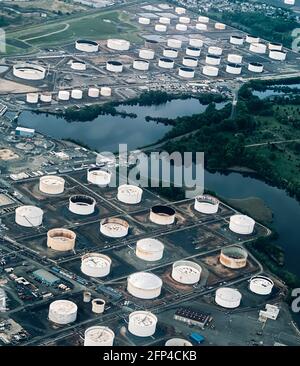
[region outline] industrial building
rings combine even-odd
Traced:
[[[174,319],[188,324],[189,325],[193,325],[198,327],[202,329],[204,329],[207,324],[210,320],[211,316],[207,313],[203,313],[198,311],[194,311],[193,309],[189,308],[180,308],[175,312]]]
[[[58,277],[47,271],[43,269],[40,269],[33,272],[33,276],[39,281],[49,286],[54,286],[58,284],[59,284],[60,280]]]

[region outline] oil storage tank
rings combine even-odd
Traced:
[[[236,75],[240,75],[242,71],[242,65],[237,63],[228,63],[226,66],[226,72],[230,74]]]
[[[159,42],[157,40],[151,39],[146,39],[145,42],[145,46],[147,49],[151,49],[154,50],[158,49],[159,45]]]
[[[171,58],[161,57],[159,60],[158,65],[160,68],[169,69],[173,69],[174,67],[174,60],[170,59]]]
[[[200,31],[206,31],[207,29],[207,24],[199,23],[196,24],[196,29]]]
[[[266,52],[267,48],[267,46],[265,44],[261,43],[256,43],[252,42],[250,45],[249,50],[252,52],[260,54],[264,54]]]
[[[136,250],[136,256],[141,259],[147,261],[151,262],[160,260],[163,256],[164,250],[164,244],[158,240],[156,239],[150,238],[147,238],[137,241]]]
[[[44,103],[51,103],[52,101],[52,94],[49,92],[42,92],[40,96],[40,101]]]
[[[86,69],[86,63],[82,61],[73,60],[71,64],[71,68],[74,70],[79,71],[85,71]]]
[[[69,101],[70,99],[70,92],[66,90],[60,90],[58,94],[58,100],[63,101]]]
[[[198,22],[203,23],[209,23],[209,18],[206,16],[199,16],[198,18]]]
[[[119,186],[118,191],[118,195],[117,197],[119,201],[128,204],[136,204],[140,203],[142,199],[143,191],[140,187],[126,184],[124,185]]]
[[[243,45],[244,41],[244,38],[241,36],[232,35],[230,38],[230,43],[234,45]]]
[[[129,231],[129,224],[124,220],[117,218],[106,218],[101,221],[100,226],[100,232],[104,235],[108,237],[115,238],[121,238],[127,236]]]
[[[193,344],[187,340],[182,338],[171,338],[173,339],[169,339],[165,344],[166,347],[182,347],[193,346]]]
[[[274,285],[274,284],[273,280],[267,277],[259,275],[255,276],[253,276],[250,280],[249,288],[251,292],[252,292],[259,295],[270,295],[272,292]]]
[[[198,59],[193,57],[185,56],[183,59],[182,64],[185,66],[190,67],[194,67],[194,68],[198,66]]]
[[[115,335],[113,331],[109,328],[104,326],[94,326],[89,328],[85,331],[84,340],[84,346],[111,347],[113,346]]]
[[[71,98],[77,100],[81,100],[83,97],[83,91],[79,89],[73,89],[71,92]]]
[[[237,64],[241,64],[243,59],[243,56],[236,54],[228,54],[227,59],[228,62]]]
[[[137,298],[144,299],[152,299],[156,298],[160,296],[163,283],[161,279],[157,276],[151,273],[145,272],[138,272],[131,275],[127,278],[127,291],[133,296]]]
[[[106,70],[111,72],[118,73],[122,73],[123,69],[123,65],[120,61],[110,60],[106,62]]]
[[[96,203],[95,199],[89,196],[85,195],[74,195],[69,198],[69,211],[75,214],[80,215],[90,215],[94,213],[95,211]]]
[[[289,5],[295,5],[295,0],[284,0],[284,4]]]
[[[159,18],[159,23],[163,24],[168,25],[171,23],[171,19],[167,17],[164,16]]]
[[[181,32],[183,32],[187,31],[188,28],[186,24],[179,23],[175,25],[177,26],[175,27],[176,29],[177,30]]]
[[[139,58],[147,60],[153,60],[155,56],[155,51],[150,49],[140,49],[139,54]]]
[[[189,41],[189,45],[193,47],[199,48],[203,47],[204,42],[202,42],[204,41],[198,38],[190,38]]]
[[[175,7],[175,13],[179,14],[180,15],[185,14],[186,13],[186,9],[182,7]]]
[[[220,258],[220,263],[224,266],[231,269],[240,269],[246,267],[247,263],[248,253],[245,249],[239,246],[232,246],[230,247],[222,248]]]
[[[101,87],[100,92],[101,96],[106,97],[110,97],[112,94],[112,89],[109,87]]]
[[[186,55],[194,57],[199,57],[201,53],[201,49],[196,47],[188,46],[186,49]]]
[[[177,49],[169,48],[165,48],[163,52],[163,56],[169,58],[177,58],[178,56],[178,51]]]
[[[218,76],[219,70],[217,67],[211,66],[204,66],[202,70],[202,73],[207,76]]]
[[[134,311],[136,312],[132,312],[129,316],[128,329],[130,333],[136,336],[141,337],[149,337],[153,335],[155,333],[158,320],[156,316],[152,313],[147,311]]]
[[[215,25],[215,29],[220,30],[225,30],[226,29],[226,25],[223,23],[216,22]]]
[[[263,64],[256,62],[250,62],[248,65],[248,70],[252,72],[258,73],[262,73],[264,69],[264,68]]]
[[[219,200],[214,197],[207,195],[196,196],[194,206],[195,210],[201,213],[208,214],[215,214],[218,212],[219,206]]]
[[[63,193],[64,191],[65,183],[65,179],[61,177],[57,176],[44,176],[40,178],[39,185],[39,190],[43,193],[51,195],[58,195]]]
[[[107,42],[107,47],[110,49],[118,51],[128,51],[130,47],[130,42],[126,40],[122,39],[108,39]]]
[[[89,40],[77,40],[75,44],[75,48],[80,51],[82,52],[91,53],[98,52],[99,48],[99,46],[97,42]]]
[[[103,314],[105,310],[105,307],[106,303],[103,299],[97,298],[99,299],[94,299],[92,302],[92,312],[96,314]]]
[[[190,24],[191,20],[189,17],[185,16],[181,16],[178,21],[180,22],[178,23],[185,24]]]
[[[110,184],[111,180],[112,174],[111,172],[105,169],[98,167],[94,167],[87,170],[87,181],[90,183],[97,185],[101,187],[104,187]]]
[[[133,69],[140,71],[148,71],[150,66],[150,63],[146,60],[140,59],[136,59],[135,61],[134,59],[133,65]]]
[[[255,221],[250,217],[246,215],[243,215],[237,214],[230,217],[230,222],[229,226],[230,230],[238,234],[244,235],[248,235],[253,233],[255,224]]]
[[[190,79],[194,78],[195,74],[195,70],[193,68],[185,67],[181,67],[180,66],[178,75],[183,78],[186,79]]]
[[[187,285],[192,285],[198,283],[200,280],[202,269],[200,265],[194,262],[185,260],[180,260],[176,262],[175,262],[172,267],[172,278],[177,282]]]
[[[223,49],[220,47],[214,46],[210,46],[208,49],[208,54],[210,55],[221,56],[223,52]]]
[[[163,24],[156,24],[155,27],[155,31],[160,32],[166,32],[167,30],[167,26]]]
[[[47,236],[47,246],[52,249],[56,251],[60,251],[61,252],[73,250],[75,247],[76,238],[76,234],[72,231],[67,229],[61,228],[56,228],[48,231]]]
[[[43,80],[46,76],[46,69],[42,66],[35,64],[27,63],[23,63],[21,64],[17,64],[13,66],[13,75],[16,77],[24,80],[35,81]]]
[[[150,18],[144,17],[139,17],[138,22],[140,24],[145,25],[149,25],[151,22]]]
[[[240,292],[236,289],[225,287],[217,289],[215,297],[215,302],[220,306],[224,308],[231,309],[233,309],[239,307],[241,302],[242,296]]]
[[[275,50],[270,50],[269,53],[269,58],[273,60],[280,61],[284,61],[286,59],[287,53],[283,51]]]
[[[207,55],[205,60],[206,64],[210,65],[214,65],[215,66],[220,65],[221,61],[221,58],[219,56],[213,55]]]
[[[260,42],[260,38],[256,36],[251,35],[247,35],[246,38],[246,42],[249,43],[258,43]]]
[[[270,42],[268,44],[268,49],[271,50],[278,51],[282,51],[283,47],[284,46],[280,43]]]
[[[100,92],[99,88],[94,87],[90,87],[88,90],[88,96],[91,98],[99,98],[100,94]]]
[[[66,300],[58,300],[53,302],[52,302],[49,307],[49,312],[48,317],[50,321],[56,324],[62,325],[66,325],[72,323],[76,321],[78,308],[76,304],[74,302]]]
[[[19,225],[25,227],[37,227],[41,225],[43,220],[43,214],[44,216],[43,210],[38,207],[34,206],[26,205],[28,206],[22,206],[18,207],[15,211],[15,222]]]
[[[37,93],[27,93],[26,96],[26,102],[30,104],[37,104],[39,100],[39,94]]]
[[[151,208],[150,213],[150,221],[156,224],[161,225],[170,225],[174,223],[175,219],[176,213],[174,209],[168,206],[160,205],[156,205]]]
[[[173,38],[171,38],[167,40],[167,47],[171,48],[180,49],[182,46],[182,40],[177,39]]]

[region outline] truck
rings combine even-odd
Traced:
[[[198,345],[203,343],[205,339],[201,334],[194,332],[190,334],[189,338]]]

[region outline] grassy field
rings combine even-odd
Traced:
[[[30,2],[18,1],[14,1],[14,5],[18,5],[19,8],[26,9],[32,9],[36,10],[36,9],[54,12],[71,13],[77,11],[81,11],[87,8],[80,4],[75,4],[72,2],[67,2],[59,0],[31,0]]]

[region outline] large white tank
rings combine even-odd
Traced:
[[[75,48],[80,51],[82,52],[91,53],[98,52],[99,48],[99,46],[97,42],[88,40],[77,40],[75,44]]]
[[[213,55],[207,55],[205,60],[206,64],[210,65],[214,65],[215,66],[220,65],[221,61],[221,58],[219,56]]]
[[[40,96],[40,101],[44,103],[51,103],[52,101],[52,94],[49,92],[42,92]]]
[[[195,70],[193,68],[185,67],[180,67],[179,70],[178,75],[181,77],[186,79],[190,79],[194,78],[195,74]]]
[[[228,62],[232,63],[241,64],[243,59],[243,56],[236,54],[228,54],[227,59]]]
[[[98,298],[99,299],[94,299],[92,302],[92,312],[96,314],[103,314],[105,310],[105,306],[106,302],[102,299]]]
[[[164,244],[158,240],[157,239],[149,238],[145,238],[147,239],[142,239],[138,241],[137,242],[136,249],[136,253],[135,251],[137,257],[146,261],[152,262],[155,261],[162,259],[164,251]]]
[[[55,195],[62,194],[64,191],[65,183],[65,179],[61,177],[57,176],[44,176],[40,178],[39,186],[39,190],[44,193],[51,195]]]
[[[87,178],[88,182],[89,182],[96,185],[104,187],[110,184],[112,175],[113,174],[109,171],[99,167],[96,167],[88,169],[87,174]]]
[[[186,24],[183,24],[180,23],[176,24],[176,30],[183,32],[187,31],[188,28]]]
[[[46,74],[46,69],[40,65],[25,63],[22,64],[17,64],[13,66],[13,75],[18,78],[25,80],[30,80],[35,81],[42,80],[45,78]]]
[[[171,338],[173,339],[169,339],[165,344],[166,347],[182,347],[193,346],[193,344],[187,340],[186,339],[178,338]]]
[[[19,225],[25,227],[37,227],[41,225],[43,220],[43,210],[35,206],[19,206],[15,211],[15,222]]]
[[[199,23],[196,24],[196,29],[202,31],[206,31],[207,29],[207,24]]]
[[[190,38],[189,41],[189,45],[193,47],[200,48],[202,47],[204,43],[203,40],[196,38]]]
[[[69,101],[70,99],[70,92],[65,90],[60,90],[62,91],[59,91],[58,95],[58,99],[61,101]]]
[[[59,300],[52,302],[49,307],[49,312],[48,317],[51,322],[61,325],[66,325],[72,323],[76,321],[78,308],[76,304],[73,302],[66,300]]]
[[[140,203],[142,199],[143,191],[140,187],[132,185],[125,184],[118,187],[118,193],[117,197],[119,201],[128,204],[136,204]]]
[[[295,5],[295,0],[284,0],[284,4],[289,5]]]
[[[237,63],[228,63],[226,66],[226,72],[230,74],[236,75],[240,75],[242,71],[242,65]]]
[[[171,58],[161,57],[159,60],[158,65],[160,68],[169,69],[173,69],[174,67],[174,60],[170,59]]]
[[[230,38],[230,43],[234,45],[243,45],[244,42],[244,38],[240,36],[236,36],[232,35]]]
[[[83,91],[79,89],[73,89],[71,92],[71,98],[77,100],[81,100],[83,97]]]
[[[155,55],[155,51],[150,49],[141,49],[139,52],[139,56],[141,59],[152,60],[154,59]]]
[[[111,72],[118,73],[122,73],[123,69],[123,65],[120,61],[110,60],[106,62],[106,70]]]
[[[263,64],[256,62],[252,62],[248,64],[248,70],[252,72],[258,73],[262,73],[264,69],[264,68]]]
[[[178,51],[177,49],[167,48],[163,50],[163,56],[169,58],[177,58],[178,56]]]
[[[224,266],[231,269],[240,269],[246,267],[247,263],[248,253],[244,248],[237,246],[232,246],[230,247],[224,248],[221,250],[220,259],[220,263]]]
[[[139,17],[138,21],[139,23],[140,24],[145,25],[149,25],[151,22],[150,18],[144,17]]]
[[[151,273],[145,272],[138,272],[131,275],[127,278],[127,291],[132,295],[137,298],[144,299],[152,299],[156,298],[160,296],[163,283],[161,279],[157,276]]]
[[[126,40],[120,39],[108,39],[107,42],[107,47],[110,49],[120,51],[128,51],[130,47],[130,42]]]
[[[130,333],[136,336],[141,337],[149,337],[153,335],[155,333],[158,320],[156,316],[152,313],[147,311],[134,311],[136,312],[132,312],[129,316],[128,329]]]
[[[176,281],[182,284],[191,285],[199,282],[200,280],[202,269],[200,265],[194,262],[185,260],[180,260],[176,262],[175,262],[172,267],[172,278]]]
[[[117,218],[109,218],[102,220],[100,224],[100,232],[104,235],[108,237],[115,238],[120,238],[124,237],[128,235],[129,228],[129,224],[124,220]]]
[[[247,235],[252,234],[254,230],[255,222],[252,218],[246,215],[243,215],[237,214],[230,217],[230,222],[229,226],[230,230],[238,234]]]
[[[260,38],[256,36],[251,35],[247,35],[246,38],[246,42],[249,43],[258,43],[260,42]]]
[[[86,69],[86,63],[82,61],[73,60],[71,64],[71,68],[74,70],[79,71],[85,71]]]
[[[221,56],[223,51],[223,49],[221,47],[211,46],[208,49],[208,54],[217,56]]]
[[[201,53],[201,49],[196,47],[190,46],[189,45],[186,49],[186,55],[194,57],[199,57]]]
[[[80,215],[90,215],[94,213],[95,211],[96,203],[95,199],[86,195],[74,195],[69,198],[69,211],[75,214]]]
[[[268,45],[269,50],[273,50],[280,51],[283,49],[283,45],[280,43],[269,42]]]
[[[167,47],[178,49],[180,49],[182,46],[182,40],[177,39],[173,38],[171,38],[167,40]]]
[[[226,25],[224,23],[220,23],[218,22],[216,23],[215,24],[215,29],[220,30],[225,30],[226,29]]]
[[[39,100],[39,94],[37,93],[27,93],[26,96],[26,102],[30,104],[37,104]]]
[[[85,331],[84,342],[84,346],[111,347],[113,346],[115,335],[113,331],[109,328],[104,326],[94,326],[89,328]]]
[[[112,263],[111,259],[107,256],[102,254],[96,253],[88,253],[81,258],[81,271],[86,275],[91,277],[100,278],[107,276],[110,272],[111,264]]]
[[[233,309],[239,307],[241,302],[242,296],[240,292],[236,289],[229,288],[227,287],[223,287],[225,288],[221,288],[217,289],[215,297],[215,302],[222,307],[230,309]]]
[[[151,39],[146,39],[145,42],[145,47],[148,49],[154,49],[154,50],[158,49],[159,45],[159,41]]]
[[[187,56],[183,58],[183,62],[181,63],[185,66],[190,67],[197,67],[198,65],[198,59],[193,57],[189,57]]]
[[[218,212],[219,206],[219,200],[214,197],[207,195],[196,196],[194,206],[195,210],[201,213],[208,214],[215,214]]]
[[[219,70],[217,67],[211,66],[204,66],[202,70],[202,73],[207,76],[218,76]]]
[[[180,16],[178,21],[180,22],[178,23],[185,24],[190,24],[191,20],[190,18],[185,16]]]
[[[203,23],[209,23],[209,18],[206,16],[199,16],[198,18],[198,22]]]
[[[274,60],[280,61],[284,61],[286,59],[287,53],[283,51],[275,50],[270,50],[269,53],[269,58],[270,58]]]
[[[272,291],[274,286],[274,282],[269,278],[264,276],[258,275],[257,276],[253,276],[250,280],[249,288],[251,292],[252,292],[259,295],[267,295],[271,294]]]
[[[160,32],[166,32],[167,30],[167,26],[163,24],[156,24],[155,27],[155,31]]]
[[[137,59],[135,61],[134,59],[133,65],[133,69],[140,71],[148,71],[150,66],[150,64],[147,60]]]
[[[67,229],[61,228],[56,228],[48,231],[47,236],[47,247],[48,247],[56,251],[60,251],[61,252],[73,250],[75,247],[76,238],[76,234],[72,231]]]
[[[112,94],[112,89],[109,87],[101,87],[100,92],[101,96],[108,97],[110,97]]]
[[[260,54],[264,54],[266,52],[267,48],[268,47],[264,44],[262,43],[253,43],[253,41],[250,45],[249,50],[252,52]]]
[[[151,221],[156,224],[161,225],[170,225],[174,223],[176,214],[175,210],[169,206],[157,205],[158,206],[153,206],[150,211],[150,221]]]
[[[182,7],[175,7],[175,12],[180,15],[185,14],[186,13],[186,9]]]
[[[100,92],[99,88],[94,87],[90,87],[88,90],[88,96],[92,98],[99,98],[100,94]]]
[[[163,24],[168,25],[171,23],[171,19],[167,17],[160,17],[159,19],[159,23]]]

